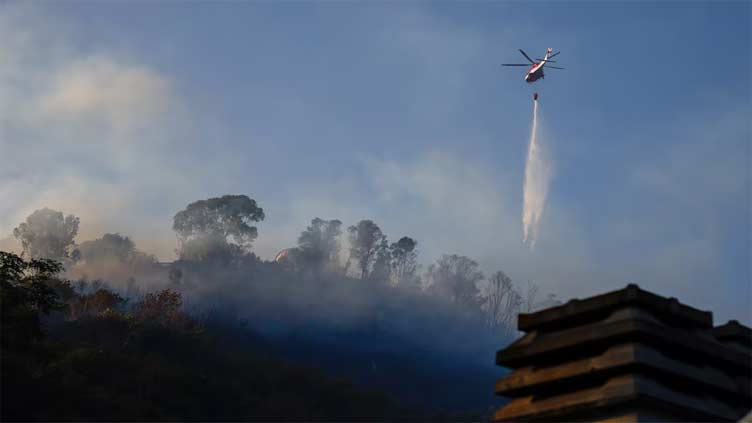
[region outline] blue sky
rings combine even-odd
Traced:
[[[34,209],[47,206],[82,216],[81,241],[115,231],[131,235],[141,248],[170,260],[176,240],[169,230],[172,215],[191,201],[227,193],[246,193],[267,210],[255,250],[264,258],[291,244],[312,217],[339,218],[349,225],[362,218],[373,218],[393,240],[406,234],[418,239],[425,264],[445,253],[465,254],[478,260],[487,272],[504,269],[520,284],[530,279],[564,298],[587,296],[633,283],[716,313],[717,318],[752,321],[750,278],[750,14],[749,2],[633,2],[473,3],[229,2],[7,3],[0,5],[0,175],[7,184],[0,189],[0,239]],[[534,90],[541,94],[542,142],[555,169],[536,247],[532,252],[521,244],[522,181]],[[548,46],[563,52],[557,58],[564,71],[550,71],[533,86],[523,82],[523,68],[499,68],[499,62],[522,62],[518,47],[539,58]]]

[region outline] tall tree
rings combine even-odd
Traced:
[[[479,307],[481,303],[479,292],[478,283],[484,279],[483,273],[478,270],[478,263],[467,257],[456,255],[444,255],[435,263],[428,267],[427,276],[430,291],[451,301],[456,304],[473,308]]]
[[[252,223],[262,221],[265,216],[262,208],[257,205],[256,201],[244,195],[226,195],[221,197],[202,200],[189,204],[186,209],[177,213],[173,219],[173,229],[177,234],[180,245],[178,252],[181,258],[194,260],[213,257],[247,253],[258,234],[257,229]]]
[[[373,266],[373,270],[369,276],[370,279],[381,282],[389,282],[391,275],[391,265],[390,261],[391,257],[390,250],[386,237],[383,237],[377,247],[376,256]]]
[[[14,229],[13,234],[21,243],[25,254],[31,258],[45,258],[58,260],[69,257],[70,248],[74,245],[74,239],[78,231],[80,221],[78,217],[71,215],[64,216],[62,212],[57,211],[46,208],[35,211],[22,223]]]
[[[392,243],[390,247],[392,273],[395,284],[416,284],[417,280],[416,273],[418,268],[417,257],[417,241],[406,236],[399,239],[396,243]]]
[[[507,329],[513,329],[515,318],[519,312],[523,302],[523,299],[519,292],[514,288],[511,278],[502,271],[496,271],[490,278],[483,294],[485,298],[485,308],[487,315],[487,322],[490,328],[494,328],[499,327]]]
[[[357,225],[353,225],[348,228],[350,248],[350,260],[354,260],[360,273],[360,278],[364,280],[368,278],[372,267],[376,260],[379,252],[384,246],[386,241],[386,237],[376,223],[370,220],[361,220]]]
[[[341,234],[341,228],[342,222],[338,220],[324,220],[317,217],[312,220],[310,225],[302,232],[298,238],[298,245],[297,258],[304,261],[307,265],[319,268],[331,263],[336,263],[340,249],[339,238]]]
[[[106,258],[114,258],[123,262],[128,262],[132,261],[137,252],[134,243],[129,237],[118,234],[106,233],[101,238],[81,243],[78,247],[80,258],[87,261],[93,261]]]

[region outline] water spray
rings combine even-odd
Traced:
[[[531,250],[534,247],[540,221],[544,208],[551,174],[550,166],[543,157],[538,138],[538,93],[533,94],[533,119],[526,163],[523,190],[523,214],[522,218],[523,230],[523,243],[527,244]]]

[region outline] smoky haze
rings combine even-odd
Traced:
[[[82,293],[100,287],[111,289],[135,303],[148,293],[169,289],[181,294],[187,312],[209,324],[220,321],[241,337],[254,336],[263,339],[261,348],[304,366],[321,368],[371,389],[380,389],[410,408],[443,413],[468,412],[483,413],[496,403],[491,387],[499,372],[493,361],[495,351],[515,337],[515,314],[558,303],[553,295],[545,296],[532,286],[518,287],[501,271],[487,279],[473,258],[447,253],[423,270],[418,261],[422,243],[405,235],[393,243],[374,221],[364,219],[347,226],[338,220],[314,218],[300,233],[297,245],[290,246],[276,261],[264,261],[253,253],[253,242],[259,233],[256,226],[267,216],[258,203],[244,195],[228,195],[194,202],[175,214],[173,228],[177,235],[176,262],[162,262],[143,252],[126,234],[108,233],[99,238],[76,243],[69,234],[78,228],[78,217],[49,209],[35,211],[13,231],[27,257],[56,259],[65,264],[65,274]],[[464,379],[464,390],[457,392],[455,382]],[[38,236],[51,233],[59,237]]]
[[[748,5],[718,6],[719,20],[710,20],[698,9],[695,23],[689,4],[678,13],[636,6],[600,9],[597,21],[619,40],[624,63],[617,75],[594,79],[585,72],[565,71],[539,82],[547,89],[541,101],[550,141],[539,127],[541,143],[556,161],[557,188],[548,192],[533,251],[519,242],[529,118],[529,92],[520,75],[498,73],[501,52],[549,44],[548,36],[493,4],[478,5],[508,24],[493,25],[475,20],[471,12],[455,23],[427,5],[375,6],[367,13],[346,12],[349,37],[339,34],[342,17],[328,11],[308,27],[276,9],[249,5],[236,12],[227,6],[188,20],[176,9],[156,7],[145,14],[123,5],[120,11],[85,3],[57,9],[52,4],[5,2],[0,8],[0,149],[0,245],[18,249],[11,230],[33,211],[48,207],[81,217],[78,242],[117,232],[129,236],[141,250],[168,262],[175,259],[175,235],[170,229],[172,215],[191,201],[228,192],[248,192],[269,211],[253,251],[267,260],[294,243],[303,224],[316,216],[332,216],[350,224],[364,218],[374,219],[387,234],[408,234],[421,243],[420,261],[424,268],[448,252],[473,256],[488,275],[502,268],[517,282],[531,281],[564,297],[584,297],[632,283],[716,313],[717,318],[749,322],[749,208],[741,205],[748,192],[749,102],[739,94],[750,90],[746,78],[719,79],[702,67],[711,63],[693,47],[717,39],[706,51],[730,56],[749,50],[748,24],[720,18],[747,16]],[[586,63],[597,53],[607,56],[615,47],[602,45],[600,29],[574,22],[554,30],[568,64]],[[656,78],[651,68],[639,64],[677,47],[688,65],[670,79]],[[628,15],[639,26],[648,11],[660,22],[639,36],[656,47],[647,52],[619,20]],[[540,14],[562,19],[588,19],[563,7],[540,7]],[[198,35],[185,26],[195,18],[216,31]],[[205,67],[207,52],[217,52],[216,68]],[[680,34],[687,42],[677,46],[664,32]],[[279,20],[295,31],[279,32]],[[144,25],[128,25],[126,15]],[[227,69],[226,79],[211,69]],[[634,100],[624,102],[626,86]],[[220,36],[226,29],[242,36]],[[263,64],[247,57],[267,57]],[[720,289],[708,280],[723,280]],[[311,45],[299,43],[311,35]]]

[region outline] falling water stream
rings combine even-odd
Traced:
[[[533,249],[537,238],[541,217],[544,209],[550,181],[551,171],[550,164],[546,161],[540,146],[538,131],[538,101],[534,100],[532,129],[528,149],[523,187],[523,213],[522,217],[523,231],[523,241],[529,248]]]

